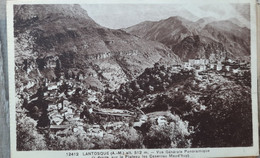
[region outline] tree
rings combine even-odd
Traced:
[[[36,124],[37,124],[35,120],[34,120],[22,113],[16,115],[16,119],[17,123],[16,127],[17,131],[17,150],[19,151],[38,150],[46,150],[47,148],[47,147],[44,136],[37,131]]]
[[[134,149],[141,148],[142,146],[142,138],[139,134],[133,127],[123,126],[120,129],[120,131],[116,131],[113,133],[118,133],[115,136],[115,137],[111,143],[111,144],[110,148],[115,149]]]
[[[154,68],[157,70],[161,69],[160,68],[160,64],[156,62],[154,65]]]
[[[166,70],[165,65],[161,65],[160,68],[161,71],[165,71]]]
[[[44,68],[46,64],[45,58],[38,58],[37,57],[36,62],[40,71],[42,71]]]
[[[86,118],[90,124],[93,124],[95,119],[94,118],[93,113],[92,115],[89,111],[89,108],[88,108],[85,106],[83,110],[80,114],[80,118],[82,119]]]
[[[81,88],[77,88],[75,92],[70,100],[74,103],[79,106],[83,101],[82,97],[80,93],[82,90]]]
[[[250,88],[246,87],[239,86],[232,84],[228,86],[225,84],[226,90],[216,90],[211,92],[210,99],[204,105],[208,105],[207,110],[199,113],[194,113],[193,117],[189,119],[190,123],[195,127],[195,133],[192,135],[193,139],[193,147],[217,147],[244,146],[248,146],[252,145],[252,122],[251,99]]]
[[[91,142],[90,138],[85,136],[79,135],[71,135],[67,137],[62,137],[51,134],[48,137],[47,141],[48,141],[49,150],[85,150],[94,148],[94,144]]]
[[[42,115],[40,116],[38,122],[37,123],[37,127],[43,127],[43,128],[51,126],[50,125],[50,119],[49,119],[47,111],[43,111]]]
[[[182,121],[178,116],[177,116],[172,115],[167,117],[171,117],[174,121],[168,124],[160,125],[155,124],[153,123],[149,129],[149,132],[145,135],[143,143],[147,148],[187,148],[191,146],[191,142],[189,138],[191,131],[187,128],[189,127],[187,122]]]
[[[24,64],[23,69],[25,71],[27,71],[28,67],[28,62],[26,58],[23,62],[23,66]]]
[[[166,127],[168,126],[161,126],[153,125],[150,129],[149,133],[144,137],[144,139],[143,144],[148,148],[169,148],[171,147],[171,143],[170,132],[169,128]]]
[[[154,91],[154,87],[150,85],[149,87],[148,87],[150,92],[153,92]]]
[[[183,95],[179,93],[177,93],[174,98],[173,101],[169,102],[170,106],[171,104],[171,109],[172,113],[173,113],[177,114],[181,116],[186,112],[190,112],[192,109],[192,104],[186,101],[184,95]]]
[[[54,72],[56,76],[56,81],[58,81],[60,79],[61,75],[61,68],[59,60],[56,60],[56,66]]]

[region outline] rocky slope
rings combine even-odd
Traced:
[[[18,79],[23,83],[21,76],[27,76],[26,80],[31,80],[32,76],[36,80],[41,80],[40,76],[49,80],[57,79],[64,74],[69,78],[72,74],[67,73],[72,72],[77,76],[81,73],[85,83],[102,89],[106,85],[112,88],[122,83],[135,77],[139,74],[147,67],[151,67],[154,63],[159,61],[168,64],[180,62],[180,59],[168,48],[159,42],[146,40],[132,35],[122,30],[113,30],[101,26],[88,16],[87,12],[78,5],[17,5],[14,9],[15,51]],[[91,82],[91,78],[95,78],[95,83]]]
[[[212,22],[208,24],[202,29],[201,34],[202,35],[210,38],[221,43],[225,46],[227,52],[231,54],[233,56],[237,56],[241,57],[250,55],[250,31],[249,29],[245,27],[241,27],[228,20],[213,22]]]
[[[143,38],[151,40],[158,41],[165,44],[170,47],[173,43],[177,43],[184,39],[184,38],[193,34],[192,30],[188,27],[192,24],[192,22],[181,17],[177,16],[173,17],[171,17],[167,19],[158,21],[156,22],[147,21],[128,28],[125,30],[128,32],[136,35]]]
[[[239,25],[239,20],[234,18],[228,20],[218,21],[216,19],[209,17],[203,18],[193,22],[180,17],[170,17],[170,18],[154,22],[144,22],[131,27],[125,29],[126,31],[142,38],[151,40],[158,41],[166,45],[176,54],[183,60],[187,60],[191,58],[203,57],[207,58],[211,57],[217,60],[224,54],[233,59],[239,58],[242,59],[247,59],[250,54],[250,31],[247,27],[243,27],[243,25]]]

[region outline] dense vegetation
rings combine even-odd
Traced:
[[[153,68],[146,68],[144,72],[136,79],[121,85],[120,88],[112,92],[107,89],[105,96],[105,100],[103,104],[103,107],[127,108],[132,106],[137,107],[143,107],[140,103],[141,100],[146,97],[153,94],[157,94],[166,91],[170,87],[179,83],[194,75],[194,71],[184,70],[178,70],[171,67],[165,67],[165,65],[161,65],[156,62]],[[163,105],[157,105],[163,97],[157,96],[158,103],[154,106],[160,109],[155,109],[155,111],[159,111],[162,109],[167,108]]]
[[[86,102],[81,118],[84,118],[84,128],[86,131],[96,124],[100,125],[100,129],[105,133],[102,137],[76,134],[69,130],[62,132],[66,135],[58,135],[46,128],[50,123],[46,109],[49,101],[45,100],[43,96],[44,89],[39,88],[35,95],[30,96],[32,98],[37,96],[38,99],[27,105],[23,98],[23,107],[16,107],[22,112],[17,114],[17,150],[46,150],[91,149],[160,148],[213,147],[248,146],[252,145],[251,98],[251,92],[249,84],[250,78],[244,75],[237,78],[230,78],[221,75],[215,72],[209,72],[201,76],[195,75],[194,71],[189,71],[178,68],[167,67],[156,63],[153,68],[148,68],[136,79],[121,85],[120,88],[113,91],[106,89],[99,98],[100,105],[93,102]],[[134,118],[107,116],[103,116],[93,113],[89,113],[88,110],[94,103],[96,108],[108,108],[125,109],[135,113]],[[59,94],[65,92],[69,101],[76,106],[80,106],[89,97],[86,93],[84,89],[77,88],[71,96],[67,95],[68,85],[63,84],[59,88]],[[120,122],[124,125],[119,127],[113,127],[110,132],[105,128],[106,124]],[[147,115],[149,118],[138,127],[133,124],[140,121],[143,115]],[[165,119],[163,123],[158,122],[160,117]],[[24,107],[29,113],[26,115],[23,111]]]

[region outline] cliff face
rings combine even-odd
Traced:
[[[46,66],[52,56],[56,58],[53,62],[59,61],[59,71],[65,74],[70,70],[82,71],[85,76],[103,76],[101,77],[95,77],[99,82],[98,88],[101,88],[108,83],[111,88],[119,85],[119,84],[135,77],[143,71],[147,67],[152,67],[154,63],[159,61],[168,64],[180,62],[180,59],[171,50],[161,43],[154,41],[145,40],[130,34],[122,30],[114,30],[102,27],[89,17],[86,11],[77,5],[20,5],[14,7],[15,47],[16,64],[24,66],[25,60],[32,60],[28,65],[32,64],[31,69],[38,69],[29,71],[41,74],[44,78],[46,69],[55,74],[55,66],[51,67]],[[17,68],[18,73],[25,73],[25,70]],[[100,70],[94,69],[95,65],[98,65]],[[28,73],[28,80],[32,74]],[[40,61],[41,67],[37,61]],[[92,85],[90,80],[88,84]],[[40,81],[40,78],[35,75]]]

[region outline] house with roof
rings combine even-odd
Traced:
[[[223,65],[220,63],[219,62],[216,66],[216,70],[218,71],[222,70]]]
[[[189,59],[188,61],[191,66],[198,65],[205,65],[209,64],[209,60],[207,59]]]

